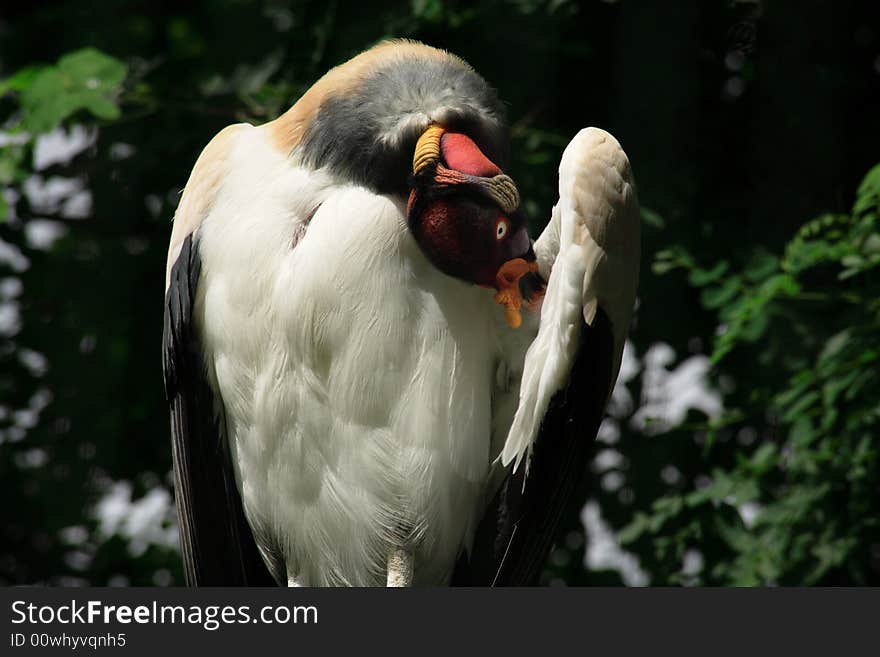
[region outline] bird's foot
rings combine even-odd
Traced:
[[[408,587],[412,585],[413,575],[413,556],[411,552],[402,548],[399,548],[392,551],[388,557],[387,566],[387,576],[386,587]]]

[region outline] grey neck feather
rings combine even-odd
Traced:
[[[328,96],[322,103],[314,119],[306,129],[298,155],[303,163],[315,168],[325,167],[337,175],[380,192],[405,194],[416,141],[424,129],[433,122],[469,135],[490,159],[504,169],[508,159],[508,137],[504,109],[495,92],[476,72],[459,60],[415,57],[402,57],[383,64],[360,82],[350,94]]]

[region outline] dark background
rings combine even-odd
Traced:
[[[106,92],[120,113],[78,110],[61,117],[55,138],[88,135],[77,151],[48,164],[34,153],[59,151],[39,140],[35,111],[27,110],[27,82],[0,91],[0,178],[8,205],[0,240],[0,584],[181,584],[169,484],[170,440],[160,361],[164,264],[174,208],[197,155],[217,130],[236,121],[264,122],[280,114],[326,70],[387,36],[415,38],[461,55],[500,91],[513,128],[513,169],[537,232],[557,196],[555,172],[563,148],[578,129],[593,124],[614,133],[630,156],[645,211],[640,302],[631,337],[634,372],[618,393],[603,443],[599,442],[590,485],[569,514],[543,581],[572,584],[880,584],[876,423],[880,399],[874,377],[877,274],[868,268],[842,281],[839,273],[856,251],[871,261],[876,203],[851,213],[859,183],[880,157],[880,4],[870,1],[646,1],[324,2],[246,1],[163,2],[83,1],[5,3],[0,12],[0,78],[29,66],[53,66],[64,54],[91,46],[125,64],[127,75]],[[803,245],[802,225],[829,212],[843,228],[819,240],[829,248],[822,264],[792,274],[782,256]],[[842,333],[853,358],[828,363],[830,340]],[[604,531],[580,517],[587,498],[604,518]],[[742,327],[728,353],[718,351],[726,327]],[[672,419],[649,421],[663,405],[685,407]],[[719,401],[719,408],[687,402],[690,394]]]

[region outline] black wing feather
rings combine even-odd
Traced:
[[[171,271],[170,284],[166,295],[163,342],[163,364],[166,393],[171,411],[175,490],[182,553],[187,583],[192,586],[235,585],[274,585],[275,581],[263,561],[245,517],[234,477],[228,445],[223,432],[222,414],[216,412],[214,395],[207,381],[204,364],[193,325],[193,312],[201,265],[197,243],[190,234],[186,239]]]
[[[566,387],[553,397],[541,424],[524,486],[525,469],[521,466],[516,474],[509,476],[489,507],[477,532],[469,561],[461,559],[453,579],[453,584],[502,586],[531,585],[536,583],[555,539],[560,520],[571,502],[580,503],[577,493],[585,483],[592,446],[602,420],[612,381],[614,344],[610,321],[600,307],[591,326],[582,322],[577,355]]]

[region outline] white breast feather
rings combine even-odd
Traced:
[[[387,555],[401,539],[410,541],[416,552],[416,583],[445,583],[463,544],[468,545],[476,526],[489,465],[493,380],[499,349],[493,326],[500,312],[489,292],[441,274],[425,260],[406,228],[403,205],[362,188],[337,184],[325,175],[297,168],[270,146],[258,128],[245,131],[230,157],[232,172],[199,231],[202,274],[196,308],[209,374],[222,402],[244,508],[259,543],[270,543],[284,553],[290,579],[312,585],[383,585]],[[317,206],[304,236],[294,249],[291,241]]]

